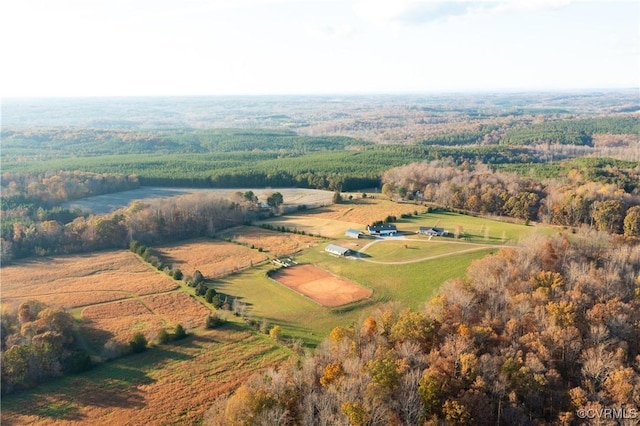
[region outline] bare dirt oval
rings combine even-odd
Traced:
[[[356,283],[336,275],[312,265],[299,265],[281,269],[272,275],[272,279],[285,286],[309,298],[323,306],[330,307],[336,307],[371,297],[373,291]]]

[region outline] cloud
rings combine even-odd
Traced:
[[[465,17],[476,17],[484,15],[514,12],[529,12],[550,9],[558,9],[574,3],[579,0],[443,0],[397,0],[393,1],[385,0],[354,0],[353,8],[358,17],[366,21],[380,25],[421,25],[436,22],[442,22]]]
[[[314,38],[324,40],[336,40],[351,38],[355,32],[354,28],[346,24],[338,25],[327,24],[309,23],[304,27],[309,35]]]

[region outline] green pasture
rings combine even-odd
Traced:
[[[298,263],[310,263],[375,290],[372,299],[333,309],[323,307],[299,294],[269,279],[265,275],[270,266],[266,265],[216,281],[215,286],[217,291],[239,298],[249,306],[248,316],[259,321],[265,319],[271,324],[282,326],[285,337],[301,338],[307,345],[315,346],[337,325],[347,325],[363,320],[373,309],[387,302],[396,301],[407,307],[420,310],[424,304],[446,280],[463,275],[472,260],[483,257],[493,250],[487,249],[469,253],[457,254],[427,261],[398,265],[382,265],[352,259],[336,257],[324,252],[324,244],[304,252],[295,258]]]
[[[445,241],[453,239],[456,230],[460,230],[460,239],[467,242],[493,244],[515,243],[540,229],[544,232],[549,232],[550,228],[543,226],[536,226],[505,222],[486,218],[441,211],[425,213],[406,219],[400,219],[395,223],[400,231],[409,232],[418,232],[420,227],[434,227],[443,228],[449,232],[449,237],[436,237],[432,239]]]
[[[416,261],[434,256],[457,253],[477,249],[482,249],[483,245],[452,241],[447,241],[420,239],[413,238],[410,240],[395,240],[379,241],[366,248],[364,254],[366,258],[373,261],[390,262]]]

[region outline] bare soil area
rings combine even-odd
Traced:
[[[373,291],[367,288],[312,265],[297,265],[297,266],[281,269],[274,274],[272,278],[283,285],[313,300],[321,305],[328,307],[335,307],[371,297]]]

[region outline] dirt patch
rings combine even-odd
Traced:
[[[373,293],[373,291],[353,282],[312,265],[300,265],[281,269],[274,274],[272,278],[283,285],[309,298],[326,307],[335,307],[339,306],[370,297]]]

